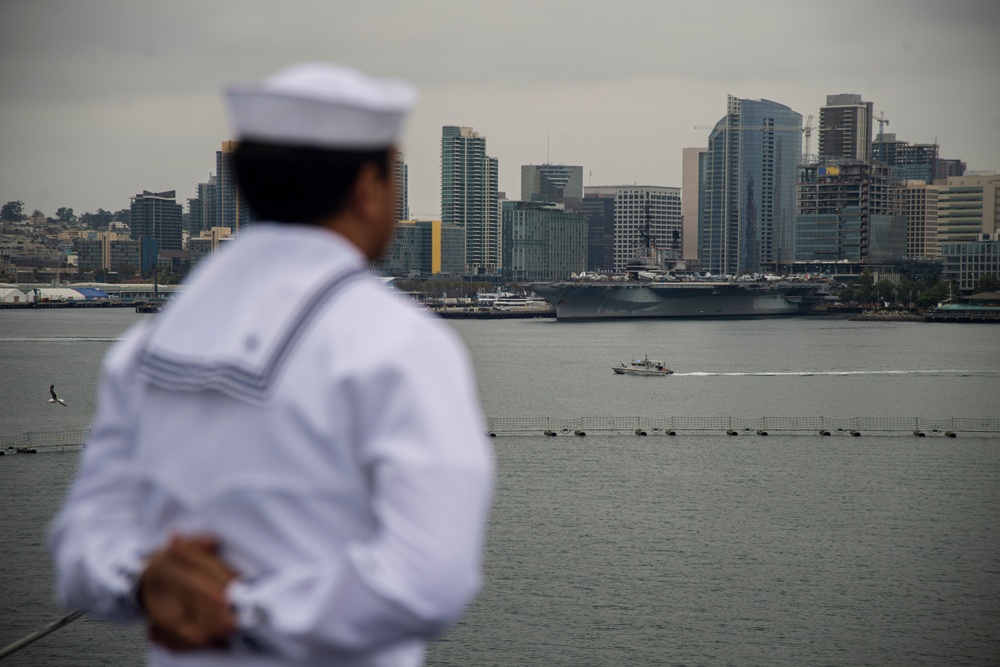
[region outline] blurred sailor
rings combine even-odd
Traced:
[[[116,621],[145,619],[154,642],[149,658],[152,665],[290,664],[419,665],[427,642],[455,621],[479,588],[482,547],[494,466],[469,362],[457,336],[437,319],[380,284],[367,267],[389,244],[395,224],[392,162],[405,117],[415,103],[415,90],[401,81],[372,79],[345,67],[309,63],[280,72],[258,85],[233,87],[227,103],[240,144],[232,156],[241,191],[260,221],[194,272],[182,295],[113,348],[104,364],[97,413],[79,471],[49,536],[64,604]]]

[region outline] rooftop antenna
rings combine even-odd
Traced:
[[[547,151],[546,164],[550,164],[550,132],[547,132]]]

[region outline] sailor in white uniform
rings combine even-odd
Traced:
[[[485,526],[493,480],[493,462],[468,360],[459,339],[446,325],[379,284],[366,268],[392,238],[394,194],[391,156],[416,93],[403,82],[371,79],[347,68],[304,64],[278,73],[260,85],[232,88],[227,99],[240,144],[233,157],[240,185],[259,218],[278,221],[255,224],[194,273],[183,295],[116,345],[105,361],[96,416],[77,477],[49,533],[62,603],[108,619],[146,621],[154,639],[149,658],[152,665],[420,665],[426,642],[455,622],[478,589]],[[171,588],[171,569],[218,584],[219,609],[214,611],[211,593],[176,609],[200,634],[183,633],[159,612],[186,594]]]

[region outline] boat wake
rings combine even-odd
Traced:
[[[704,377],[723,376],[727,377],[750,376],[754,377],[769,376],[791,376],[795,377],[828,376],[895,375],[912,376],[953,376],[957,377],[980,376],[1000,376],[1000,371],[986,370],[974,370],[942,369],[940,370],[870,370],[828,371],[772,371],[750,372],[674,372],[673,377]]]

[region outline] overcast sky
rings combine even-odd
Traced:
[[[886,131],[913,143],[939,142],[942,157],[964,159],[970,170],[1000,170],[1000,3],[996,0],[842,0],[827,2],[781,0],[673,2],[658,0],[507,0],[261,1],[163,0],[159,2],[0,0],[0,202],[22,200],[28,213],[37,208],[51,216],[60,205],[81,212],[128,207],[129,197],[143,190],[175,190],[183,203],[215,168],[215,151],[229,135],[219,92],[227,82],[254,80],[297,61],[324,60],[349,64],[373,74],[407,77],[419,86],[422,100],[408,127],[404,147],[410,172],[410,210],[414,218],[440,215],[440,126],[468,124],[487,137],[487,153],[499,159],[500,189],[518,198],[521,165],[546,162],[558,163],[583,165],[586,184],[634,183],[681,186],[681,148],[706,145],[708,131],[693,126],[713,124],[725,114],[726,95],[782,102],[803,115],[817,115],[828,93],[859,93],[891,121]]]

